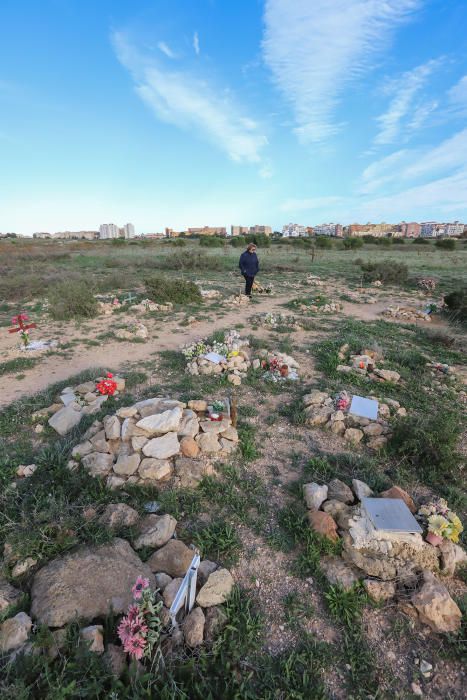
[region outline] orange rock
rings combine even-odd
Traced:
[[[331,515],[323,511],[308,511],[308,517],[311,528],[319,534],[333,541],[337,541],[338,537],[337,529],[337,525]]]
[[[385,491],[379,495],[383,498],[402,499],[406,504],[409,509],[412,513],[416,513],[417,509],[411,496],[403,489],[396,485]]]
[[[198,456],[200,450],[198,445],[192,437],[186,436],[181,439],[180,445],[180,450],[184,456],[194,458]]]

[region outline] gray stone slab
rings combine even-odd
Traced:
[[[422,533],[422,529],[402,499],[384,498],[362,498],[362,506],[376,529],[391,532]]]

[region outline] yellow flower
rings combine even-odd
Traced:
[[[439,515],[433,515],[428,518],[428,527],[429,531],[437,535],[442,536],[445,530],[448,528],[449,524],[447,520],[443,516]]]
[[[461,521],[457,515],[453,512],[449,511],[447,515],[453,526],[455,530],[459,532],[460,534],[463,530],[463,527]]]

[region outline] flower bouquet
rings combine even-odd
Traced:
[[[418,514],[425,520],[428,531],[426,538],[427,541],[434,546],[439,545],[443,539],[447,539],[455,543],[459,542],[459,536],[463,531],[462,523],[456,513],[450,510],[445,499],[438,498],[420,507]]]
[[[97,391],[102,395],[113,396],[117,388],[117,384],[113,378],[113,374],[109,372],[106,374],[106,378],[97,383],[96,386]]]
[[[159,647],[161,632],[163,626],[159,615],[164,602],[156,600],[156,593],[149,588],[149,580],[138,576],[132,590],[134,602],[129,608],[127,613],[120,622],[117,631],[125,652],[129,654],[132,659],[139,660],[146,658],[152,658]]]

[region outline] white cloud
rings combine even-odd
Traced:
[[[267,139],[256,122],[245,114],[229,95],[190,73],[163,69],[156,60],[139,54],[122,33],[114,33],[112,38],[117,56],[122,65],[130,72],[135,82],[135,90],[138,95],[150,108],[159,119],[184,129],[196,131],[216,146],[227,153],[232,160],[239,162],[261,163],[260,152],[267,143]]]
[[[197,31],[195,31],[193,37],[193,47],[196,54],[199,55],[200,53],[200,47],[199,40],[199,36]]]
[[[449,89],[448,94],[448,98],[451,104],[456,108],[463,110],[467,110],[467,74],[459,80],[459,82]]]
[[[457,168],[464,166],[467,161],[467,127],[444,141],[436,147],[430,149],[422,155],[415,159],[405,168],[399,174],[402,178],[410,180],[441,172],[452,171]]]
[[[419,128],[433,107],[427,113],[427,104],[421,107],[422,113],[416,115],[420,108],[415,102],[415,97],[426,84],[429,77],[440,63],[442,59],[435,59],[421,65],[410,71],[405,72],[400,78],[391,81],[387,86],[385,92],[393,97],[387,111],[376,119],[381,129],[374,140],[377,145],[394,143],[398,139],[403,122],[406,117],[412,117],[412,129]]]
[[[165,42],[161,41],[157,43],[157,45],[160,51],[166,55],[168,57],[172,59],[176,59],[177,57],[176,55]]]
[[[339,130],[339,125],[334,122],[333,114],[344,88],[370,68],[372,58],[387,45],[395,28],[410,17],[411,13],[420,6],[422,0],[318,0],[266,0],[264,20],[265,26],[263,49],[264,59],[272,72],[274,81],[294,110],[297,134],[303,142],[321,142]]]

